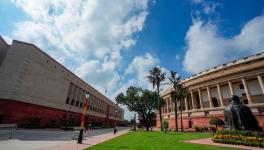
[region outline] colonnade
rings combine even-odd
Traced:
[[[230,95],[235,95],[235,92],[233,86],[232,80],[229,80],[227,81],[210,85],[202,86],[195,89],[188,90],[188,93],[190,98],[189,102],[188,100],[188,96],[184,98],[184,102],[183,102],[185,107],[185,111],[195,110],[200,109],[204,109],[205,108],[202,94],[202,90],[206,89],[208,98],[209,104],[209,108],[214,108],[211,91],[210,88],[211,87],[217,88],[218,98],[219,102],[220,100],[220,105],[216,106],[219,107],[224,107],[224,101],[223,94],[221,88],[221,84],[223,84],[227,85],[230,92]],[[247,81],[245,77],[241,77],[243,78],[236,79],[235,81],[242,82],[242,84],[244,88],[244,92],[247,100],[248,100],[248,104],[253,104],[252,98]],[[165,113],[169,113],[174,111],[174,103],[172,100],[171,94],[169,97],[165,98],[165,103],[167,104],[163,107],[162,111],[163,115]],[[255,77],[258,81],[258,83],[261,89],[262,94],[264,95],[264,87],[263,78],[260,74]],[[195,104],[194,92],[198,92],[199,101],[197,100]],[[199,105],[196,103],[199,102]]]

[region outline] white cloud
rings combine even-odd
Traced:
[[[187,72],[196,73],[214,66],[224,63],[233,59],[237,59],[242,56],[253,54],[259,52],[264,51],[264,46],[260,43],[264,43],[264,28],[263,30],[264,22],[264,16],[260,16],[251,20],[242,27],[241,33],[230,38],[226,38],[220,35],[217,26],[211,23],[212,22],[205,23],[200,20],[194,20],[192,25],[189,29],[187,33],[185,38],[187,46],[187,49],[183,64],[185,69]]]
[[[239,35],[234,37],[234,48],[241,51],[250,51],[251,53],[255,53],[259,52],[264,51],[264,44],[263,46],[264,40],[264,16],[258,16],[251,20],[247,23],[245,25],[242,29],[240,34]]]
[[[127,49],[136,43],[137,39],[135,35],[139,32],[143,30],[145,21],[148,14],[148,8],[149,0],[66,0],[55,0],[51,1],[47,0],[14,0],[12,1],[28,15],[28,20],[16,23],[16,27],[13,33],[12,38],[32,43],[38,46],[60,62],[64,64],[79,76],[103,93],[106,87],[108,91],[107,95],[112,96],[116,89],[121,88],[120,79],[121,75],[117,71],[122,60],[121,51]]]
[[[220,6],[220,4],[213,2],[204,2],[203,5],[204,9],[203,7],[203,12],[208,15],[208,14],[212,14],[215,13],[217,6]]]
[[[70,61],[74,63],[72,68],[77,67],[74,71],[81,75],[80,76],[85,78],[90,73],[89,71],[84,74],[85,70],[91,70],[95,69],[93,65],[97,66],[96,71],[94,71],[94,80],[88,79],[88,81],[98,83],[97,80],[99,80],[98,76],[106,76],[108,82],[114,80],[116,80],[117,72],[115,72],[121,58],[120,54],[120,50],[128,48],[136,43],[136,39],[132,36],[136,33],[140,32],[143,28],[147,13],[148,0],[137,0],[133,1],[129,0],[115,0],[111,1],[105,0],[70,0],[66,1],[62,0],[56,0],[52,1],[42,0],[38,1],[32,0],[12,0],[16,5],[26,12],[26,13],[30,18],[28,21],[18,22],[13,33],[14,38],[35,44],[41,48],[61,62],[66,63]],[[103,67],[107,64],[111,64],[114,66],[107,69]]]
[[[101,92],[104,93],[105,89],[109,90],[107,91],[110,92],[112,91],[107,89],[112,89],[111,88],[111,86],[116,84],[119,80],[119,75],[114,71],[115,67],[113,63],[109,62],[101,63],[99,61],[95,60],[92,60],[88,61],[83,64],[75,70],[75,74],[84,79],[90,84],[92,85]]]
[[[153,67],[159,64],[159,59],[154,57],[151,54],[147,53],[146,53],[142,56],[136,56],[133,60],[132,62],[125,71],[126,76],[127,75],[131,74],[135,76],[136,78],[137,83],[133,86],[136,86],[149,89],[151,88],[151,86],[148,81],[146,77],[149,70]]]
[[[147,0],[138,0],[134,1],[126,0],[116,0],[112,1],[104,0],[91,0],[87,1],[79,0],[70,0],[66,1],[60,0],[51,1],[43,0],[39,1],[29,0],[15,0],[17,6],[21,7],[31,18],[31,20],[17,23],[16,29],[14,33],[15,38],[34,43],[41,46],[41,48],[46,49],[50,54],[50,51],[55,51],[60,55],[67,57],[72,57],[72,58],[85,55],[87,57],[91,57],[102,58],[106,55],[111,55],[111,51],[119,52],[120,49],[129,47],[134,44],[133,33],[136,33],[142,30],[147,14]],[[44,46],[48,43],[50,43],[50,47]]]
[[[191,0],[192,4],[197,5],[202,7],[202,11],[200,11],[200,8],[194,12],[194,13],[198,14],[196,13],[200,13],[202,12],[207,15],[214,14],[216,12],[216,8],[219,6],[221,6],[221,4],[213,1],[203,0],[192,0],[192,2]]]

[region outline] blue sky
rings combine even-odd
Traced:
[[[10,42],[14,39],[32,43],[36,45],[63,64],[73,72],[113,100],[117,94],[124,91],[130,85],[151,89],[151,86],[145,77],[148,70],[154,66],[160,66],[164,71],[175,70],[184,78],[214,66],[236,59],[264,51],[264,0],[239,0],[234,1],[226,0],[220,0],[216,1],[208,0],[98,0],[55,0],[51,1],[43,0],[36,1],[32,0],[0,0],[0,35]],[[131,114],[126,111],[126,118],[130,118]],[[104,93],[106,88],[108,93]]]

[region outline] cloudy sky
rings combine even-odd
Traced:
[[[0,35],[7,41],[11,43],[13,39],[29,42],[34,44],[53,57],[77,75],[113,100],[117,94],[126,90],[129,85],[152,89],[145,76],[148,70],[154,66],[159,66],[166,70],[175,70],[184,78],[214,66],[236,59],[264,51],[264,0],[241,0],[237,1],[223,0],[214,1],[208,0],[90,0],[0,0]],[[134,114],[126,112],[125,116],[128,120]]]

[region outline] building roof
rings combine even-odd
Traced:
[[[180,81],[182,82],[180,83],[184,83],[189,81],[200,77],[203,76],[219,71],[223,70],[224,69],[228,68],[241,64],[251,61],[253,61],[259,59],[264,58],[264,52],[261,52],[250,56],[235,60],[219,65],[208,69],[200,72],[184,79]],[[169,93],[174,90],[171,84],[168,88],[163,91],[162,91],[161,95],[164,95]]]
[[[182,81],[183,83],[188,81],[199,77],[210,73],[218,71],[224,69],[237,65],[247,62],[262,58],[264,58],[264,52],[260,52],[262,53],[258,53],[250,56],[235,60],[231,61],[227,63],[222,64],[208,69],[200,72],[184,79]]]

